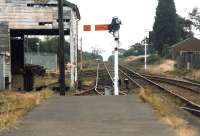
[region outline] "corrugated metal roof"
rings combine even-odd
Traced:
[[[64,0],[64,5],[65,5],[72,8],[76,13],[78,19],[80,20],[81,18],[79,10],[79,8],[77,7],[78,6],[66,0]]]
[[[180,46],[184,43],[193,39],[195,37],[190,37],[186,39],[173,45],[172,44],[172,48],[177,48],[175,47]]]
[[[190,37],[190,38],[184,40],[172,46],[172,49],[177,50],[186,50],[199,49],[198,51],[200,51],[200,40],[194,37]]]
[[[191,37],[187,39],[180,42],[176,44],[171,47],[172,49],[172,54],[173,58],[177,58],[175,57],[180,54],[182,52],[200,52],[200,40],[194,37]]]

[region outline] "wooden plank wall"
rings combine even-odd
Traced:
[[[8,24],[5,22],[1,22],[0,25],[0,53],[3,52],[9,51],[9,39]]]
[[[4,90],[5,88],[5,84],[4,71],[4,55],[0,54],[0,90]]]
[[[56,28],[58,27],[57,18],[58,18],[57,11],[57,7],[49,7],[51,6],[42,7],[38,6],[32,7],[27,6],[27,4],[36,4],[35,1],[40,1],[38,0],[0,0],[0,22],[8,22],[9,28],[12,29],[49,29]],[[70,19],[70,8],[68,7],[64,7],[64,18],[66,19]],[[51,22],[54,24],[51,26],[39,26],[38,22]],[[49,0],[48,4],[56,4],[57,2],[57,0]]]
[[[186,69],[187,67],[187,62],[190,62],[190,67],[195,69],[199,69],[200,67],[200,62],[199,64],[200,56],[200,52],[193,52],[189,55],[188,53],[184,53],[181,55],[180,55],[176,58],[177,64],[177,68],[182,69]]]
[[[10,51],[9,50],[9,29],[54,29],[58,28],[58,21],[57,23],[58,14],[57,7],[48,6],[44,7],[31,7],[27,5],[30,4],[37,4],[37,2],[42,0],[1,0],[0,1],[0,52]],[[64,19],[70,19],[71,17],[71,9],[68,7],[64,7]],[[44,1],[48,1],[47,4],[57,4],[57,0],[43,0]],[[52,22],[52,25],[39,25],[39,22]],[[69,23],[65,23],[65,28],[69,28]]]

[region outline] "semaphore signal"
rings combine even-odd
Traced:
[[[114,39],[116,42],[117,43],[116,46],[114,50],[115,54],[114,52],[114,75],[115,73],[114,82],[114,93],[115,95],[119,95],[119,87],[118,83],[119,79],[119,74],[118,57],[119,41],[120,38],[119,33],[121,22],[121,20],[117,17],[113,17],[112,20],[111,24],[99,24],[95,25],[94,30],[92,30],[92,26],[90,25],[84,25],[83,28],[84,31],[108,31],[113,35]]]
[[[94,27],[90,25],[84,25],[83,28],[84,31],[104,31],[109,30],[109,24],[96,24],[98,25],[94,25]],[[91,29],[94,28],[93,30]]]

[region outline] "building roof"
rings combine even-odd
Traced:
[[[200,40],[194,37],[190,37],[190,38],[184,40],[172,46],[172,49],[175,51],[187,51],[191,52],[200,51]]]
[[[78,19],[80,20],[81,18],[79,10],[79,8],[77,7],[78,6],[66,0],[64,0],[64,5],[65,5],[72,8],[76,13]]]

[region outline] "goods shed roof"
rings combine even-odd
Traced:
[[[77,7],[78,6],[66,0],[64,0],[64,5],[65,5],[72,8],[76,13],[78,19],[80,20],[81,18],[79,10],[79,8]]]
[[[184,51],[191,52],[195,52],[200,51],[200,40],[194,37],[191,37],[178,43],[172,46],[172,49],[176,52]]]

